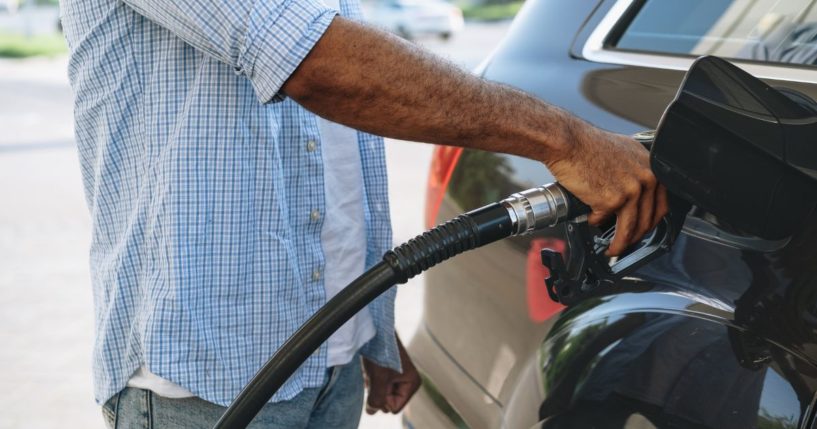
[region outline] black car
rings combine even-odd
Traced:
[[[408,348],[425,382],[403,415],[406,428],[637,428],[778,429],[817,428],[817,220],[811,215],[805,223],[776,222],[786,234],[754,234],[699,206],[690,210],[670,251],[647,264],[606,292],[573,300],[567,308],[553,301],[543,280],[550,275],[539,253],[545,247],[568,255],[566,229],[560,226],[532,235],[505,240],[458,257],[426,273],[424,321]],[[817,97],[817,0],[528,0],[501,45],[479,71],[485,78],[518,87],[606,129],[626,134],[655,129],[696,57],[709,54],[725,58],[796,100]],[[551,174],[536,161],[493,153],[437,147],[432,164],[426,213],[429,226],[517,191],[553,181]],[[784,211],[798,199],[768,203],[750,198],[736,199],[729,210],[748,214]],[[817,143],[803,146],[798,160],[801,172],[817,177]],[[747,126],[745,139],[770,142],[779,137]],[[744,178],[747,183],[765,176],[759,171]],[[767,188],[779,189],[787,184],[774,182]],[[811,188],[803,190],[803,199],[812,197]],[[696,157],[719,156],[716,151]]]

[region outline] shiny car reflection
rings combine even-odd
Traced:
[[[814,403],[817,390],[817,219],[790,238],[772,241],[740,233],[707,213],[692,211],[673,249],[619,284],[615,293],[582,301],[566,309],[549,300],[543,280],[547,273],[538,256],[543,246],[564,251],[564,231],[560,228],[500,242],[464,255],[430,271],[426,277],[423,325],[408,348],[426,382],[405,412],[404,425],[409,428],[586,428],[609,429],[691,428],[724,429],[805,429],[817,427]],[[597,1],[529,0],[498,49],[480,71],[486,78],[518,87],[607,129],[627,134],[654,128],[695,57],[710,54],[725,57],[774,86],[785,86],[817,99],[817,0],[601,0]],[[434,153],[425,212],[429,226],[518,190],[554,180],[540,163],[512,156],[440,147]]]

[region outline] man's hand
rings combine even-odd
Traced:
[[[603,131],[575,119],[565,119],[576,122],[569,128],[572,135],[567,150],[561,153],[553,151],[545,157],[545,162],[558,181],[592,209],[588,222],[596,226],[612,215],[616,216],[616,234],[606,254],[611,256],[620,254],[631,244],[641,239],[668,211],[666,189],[658,183],[650,168],[648,151],[639,143],[628,137]]]
[[[367,414],[374,414],[378,411],[397,413],[401,411],[420,386],[421,382],[419,375],[398,337],[397,340],[403,372],[399,373],[391,369],[382,367],[364,358],[363,363],[365,371],[365,378],[368,391],[368,397],[366,408]]]

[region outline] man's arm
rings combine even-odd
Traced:
[[[598,223],[613,213],[617,215],[617,234],[609,250],[609,254],[619,254],[631,243],[641,238],[667,211],[665,191],[658,184],[650,169],[647,151],[632,139],[600,130],[564,111],[508,86],[490,82],[465,72],[409,43],[389,34],[337,16],[316,45],[282,87],[283,92],[306,108],[327,119],[375,134],[394,138],[473,148],[523,156],[544,162],[562,184],[594,209],[589,222]]]
[[[398,372],[388,368],[380,366],[374,362],[365,358],[363,360],[364,378],[368,393],[366,408],[367,414],[374,414],[378,411],[395,414],[399,413],[413,396],[422,384],[420,376],[403,345],[399,337],[395,333],[395,338],[400,356],[402,372]]]

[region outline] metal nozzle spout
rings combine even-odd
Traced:
[[[506,208],[513,222],[513,235],[523,235],[542,228],[554,226],[560,222],[567,219],[569,211],[569,198],[567,193],[558,183],[552,183],[513,194],[499,203]]]

